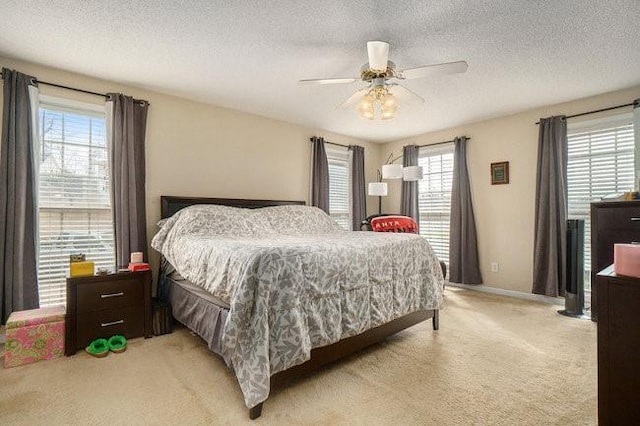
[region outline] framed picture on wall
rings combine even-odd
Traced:
[[[504,161],[506,162],[501,162],[491,163],[491,185],[508,184],[509,182],[509,161]]]

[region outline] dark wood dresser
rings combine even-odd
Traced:
[[[67,356],[75,354],[78,349],[83,349],[92,341],[98,338],[108,338],[117,334],[130,338],[142,336],[152,337],[151,278],[151,271],[140,272],[120,272],[104,275],[73,277],[67,278],[67,306],[65,352]]]
[[[640,425],[640,278],[617,276],[611,266],[597,275],[598,303],[598,324],[597,328],[598,340],[598,417],[600,425]]]
[[[591,281],[592,285],[591,302],[591,310],[592,320],[597,320],[598,314],[596,275],[605,268],[613,263],[614,243],[623,243],[640,242],[640,201],[618,201],[616,202],[597,202],[591,204]]]

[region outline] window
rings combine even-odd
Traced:
[[[327,154],[329,174],[329,186],[330,216],[346,230],[352,230],[351,191],[351,170],[350,151],[345,149],[327,149]]]
[[[419,165],[423,167],[424,177],[419,183],[419,223],[420,234],[426,237],[439,259],[449,264],[449,244],[451,197],[453,170],[454,148],[453,144],[434,146],[433,148],[426,147],[420,148],[419,159]]]
[[[590,268],[591,264],[590,251],[591,234],[590,229],[590,203],[599,200],[606,195],[632,190],[634,186],[634,136],[633,119],[631,113],[608,118],[568,125],[568,158],[567,171],[568,217],[572,219],[585,219],[584,253],[585,281],[585,290],[590,290]]]
[[[69,271],[69,255],[73,253],[85,253],[88,261],[94,261],[97,267],[115,267],[115,255],[109,181],[106,135],[106,124],[104,108],[42,97],[39,112],[39,157],[38,208],[39,220],[38,273],[40,306],[48,306],[66,303],[66,277]]]

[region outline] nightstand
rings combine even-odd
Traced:
[[[143,336],[147,338],[152,336],[151,271],[142,271],[138,272],[120,272],[103,275],[71,277],[67,278],[67,308],[65,332],[65,355],[69,356],[75,354],[78,349],[84,349],[92,341],[98,338],[108,338],[114,335],[119,334],[129,338]]]

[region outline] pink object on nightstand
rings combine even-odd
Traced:
[[[640,278],[640,244],[614,244],[614,270],[617,275],[621,275]]]
[[[13,367],[34,362],[56,358],[64,355],[65,319],[65,306],[57,306],[30,310],[14,312],[7,319],[6,330],[5,357],[4,364],[5,368]]]

